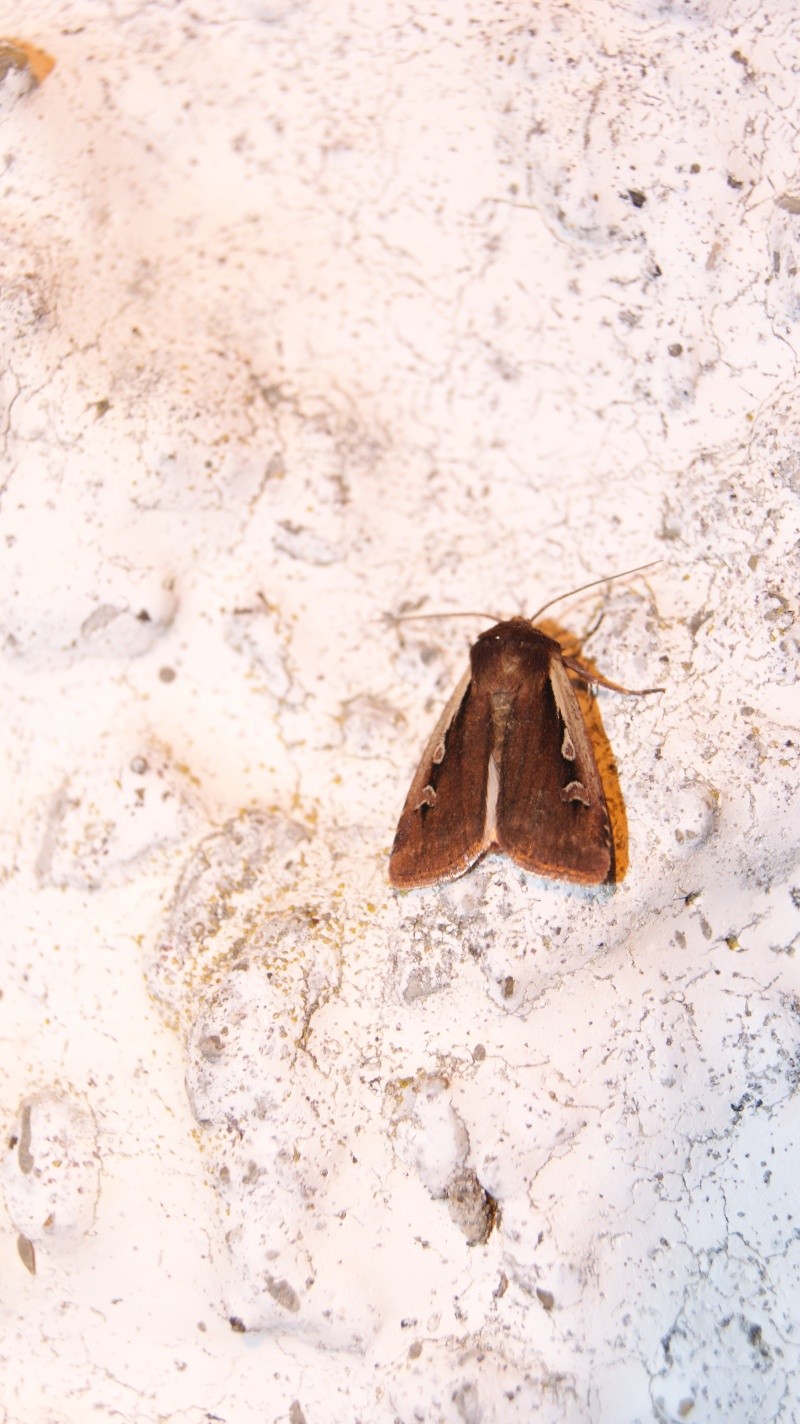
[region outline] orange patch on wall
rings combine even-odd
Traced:
[[[42,83],[55,66],[56,60],[45,51],[25,41],[8,37],[0,38],[0,83],[11,68],[21,70],[26,69],[36,84]]]

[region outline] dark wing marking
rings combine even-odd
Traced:
[[[484,837],[486,791],[492,731],[491,717],[485,693],[476,696],[469,669],[451,696],[424,751],[400,817],[389,864],[389,879],[397,888],[408,888],[438,883],[459,877],[487,848]]]
[[[606,800],[589,738],[566,668],[558,655],[550,658],[547,678],[526,680],[518,687],[501,754],[497,820],[497,846],[524,869],[541,875],[588,884],[601,883],[614,874],[613,840]]]

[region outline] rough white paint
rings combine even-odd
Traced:
[[[3,29],[54,54],[57,67],[38,89],[15,67],[0,85],[4,185],[0,236],[2,629],[0,1095],[3,1110],[0,1413],[3,1424],[81,1424],[89,1417],[306,1424],[584,1424],[791,1421],[800,1413],[797,1232],[800,877],[797,828],[798,348],[800,208],[795,6],[639,5],[318,3],[35,3],[1,12]],[[588,649],[606,674],[634,687],[664,681],[665,696],[635,703],[600,693],[627,807],[631,869],[614,891],[543,883],[494,858],[454,885],[402,896],[388,891],[386,855],[413,768],[481,623],[386,623],[403,609],[527,611],[561,590],[660,555],[662,567],[556,610],[574,633],[606,614]]]

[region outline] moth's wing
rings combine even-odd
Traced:
[[[492,731],[491,713],[485,694],[477,694],[468,669],[448,702],[425,749],[400,817],[389,864],[389,879],[399,889],[438,883],[459,877],[488,848],[484,841],[488,769]]]
[[[564,664],[557,655],[549,660],[549,675],[536,684],[535,679],[524,681],[516,691],[512,713],[503,743],[498,792],[496,840],[499,848],[525,869],[544,876],[594,885],[614,877],[613,837],[606,800],[585,724]]]

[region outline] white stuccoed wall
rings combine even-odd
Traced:
[[[604,1424],[793,1421],[800,1411],[799,1119],[797,693],[800,112],[795,5],[525,4],[75,3],[2,8],[2,31],[48,50],[57,66],[38,89],[13,67],[0,88],[2,399],[0,845],[0,1104],[3,1116],[0,1373],[1,1424],[82,1424],[90,1418],[245,1424]],[[402,608],[530,611],[558,592],[656,557],[662,566],[554,610],[577,633],[606,613],[587,650],[607,675],[633,686],[664,682],[661,698],[600,698],[627,808],[630,870],[613,891],[541,882],[494,858],[453,886],[398,896],[386,884],[387,851],[415,763],[481,622],[386,623]]]

